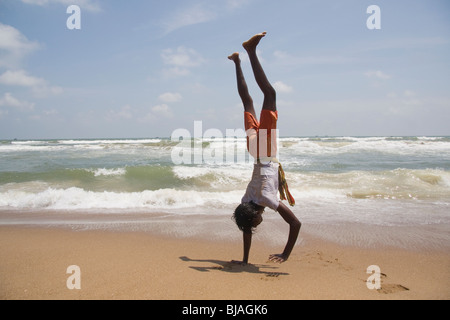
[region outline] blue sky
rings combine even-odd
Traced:
[[[369,0],[278,0],[169,0],[165,1],[67,0],[0,0],[0,139],[121,138],[168,136],[179,127],[193,132],[194,121],[203,121],[203,129],[216,128],[222,131],[243,126],[242,108],[236,88],[233,64],[225,58],[234,51],[242,52],[243,67],[251,93],[257,105],[261,105],[262,95],[256,85],[241,43],[256,33],[268,31],[258,50],[269,79],[277,89],[280,135],[288,136],[450,135],[450,2],[446,0]],[[70,16],[65,10],[74,3],[81,8],[81,30],[69,30],[65,23]],[[369,30],[365,24],[370,15],[365,11],[373,3],[381,8],[381,30]]]

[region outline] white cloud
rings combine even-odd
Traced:
[[[407,113],[410,110],[414,108],[418,108],[422,106],[422,100],[419,99],[414,91],[409,90],[405,90],[402,94],[390,93],[388,97],[392,103],[391,107],[389,108],[389,112],[395,114]]]
[[[375,70],[377,71],[369,71],[364,74],[366,76],[370,78],[376,78],[382,80],[386,80],[391,78],[391,75],[389,75],[379,70]]]
[[[29,75],[24,70],[12,71],[9,70],[0,75],[0,83],[2,84],[14,86],[33,87],[38,86],[42,86],[46,84],[45,80],[41,78],[37,78]]]
[[[202,56],[193,49],[188,48],[181,46],[176,49],[167,49],[163,50],[161,56],[165,64],[180,67],[187,67],[187,68],[200,66],[205,60],[201,57]]]
[[[55,116],[59,114],[59,112],[55,109],[51,109],[49,110],[44,110],[43,113],[45,116]]]
[[[405,97],[409,97],[409,98],[417,96],[416,95],[416,93],[410,90],[405,90],[403,94],[404,94]]]
[[[410,90],[406,90],[399,94],[394,92],[387,94],[387,99],[385,104],[387,108],[386,114],[393,115],[407,115],[414,110],[418,110],[422,108],[423,104],[422,100],[418,98],[416,93]]]
[[[167,103],[173,102],[177,102],[181,101],[182,97],[179,93],[174,93],[169,92],[162,94],[159,96],[159,100],[160,100]]]
[[[163,69],[163,77],[166,78],[175,78],[182,77],[186,76],[190,74],[190,70],[185,68],[174,67],[172,68],[167,68]]]
[[[170,107],[166,104],[160,104],[162,105],[157,105],[151,108],[150,111],[145,114],[137,119],[139,122],[144,123],[152,123],[156,122],[159,118],[171,118],[173,117],[173,113]]]
[[[189,75],[191,68],[198,67],[205,63],[205,59],[198,53],[193,49],[181,46],[176,49],[166,49],[162,51],[161,55],[164,64],[171,67],[163,69],[163,75],[166,77],[179,77]]]
[[[39,43],[30,41],[18,30],[11,26],[0,23],[0,67],[18,67],[21,63],[24,57],[39,48]]]
[[[0,75],[0,84],[12,86],[18,86],[31,88],[35,96],[40,97],[46,97],[50,95],[55,95],[59,94],[63,91],[61,87],[55,86],[50,86],[47,81],[42,78],[38,78],[27,74],[27,72],[23,70],[14,71],[9,70]]]
[[[0,98],[0,106],[9,107],[11,107],[21,111],[32,111],[34,108],[34,103],[32,103],[25,101],[21,101],[16,98],[12,96],[12,94],[8,92],[4,94],[2,98]]]
[[[153,114],[166,118],[172,118],[173,116],[173,114],[170,108],[167,104],[163,104],[155,106],[154,106],[151,110]]]
[[[241,9],[242,7],[246,6],[252,2],[254,0],[227,0],[226,3],[227,8],[231,10]]]
[[[208,22],[213,21],[228,14],[235,12],[250,4],[253,0],[227,0],[225,1],[200,1],[190,4],[187,6],[179,7],[169,15],[163,18],[160,22],[161,27],[163,28],[166,35],[174,31],[185,27]]]
[[[106,119],[110,121],[123,120],[128,120],[133,118],[133,110],[131,106],[130,105],[126,105],[118,110],[109,110],[108,115],[107,113]]]
[[[88,0],[20,0],[24,3],[34,5],[45,6],[51,4],[61,4],[65,6],[75,5],[79,6],[81,10],[85,9],[92,12],[97,12],[101,10],[100,6],[96,1]]]
[[[162,23],[164,29],[166,34],[167,34],[181,28],[214,20],[218,16],[215,12],[210,9],[205,7],[205,5],[201,4],[196,4],[190,7],[180,9],[169,17],[165,18]]]
[[[290,86],[280,81],[278,81],[274,83],[273,86],[277,92],[286,93],[291,93],[293,90],[294,89]]]

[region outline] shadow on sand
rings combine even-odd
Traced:
[[[231,273],[246,273],[259,274],[263,275],[267,277],[276,277],[289,275],[289,273],[277,272],[278,267],[267,265],[256,265],[252,264],[242,265],[228,261],[224,261],[211,259],[193,259],[183,256],[178,259],[187,262],[195,262],[208,263],[208,266],[189,266],[189,268],[202,272],[207,272],[216,270]]]

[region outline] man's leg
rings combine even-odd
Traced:
[[[236,68],[236,72],[238,91],[240,96],[243,103],[245,112],[249,112],[250,113],[257,119],[256,114],[254,109],[253,100],[250,95],[248,89],[242,70],[241,65],[241,61],[239,57],[239,53],[236,52],[227,58],[233,61],[234,61]]]
[[[256,54],[256,48],[260,41],[266,34],[266,32],[264,32],[254,36],[249,40],[243,43],[243,46],[248,53],[254,74],[257,83],[264,95],[263,109],[272,111],[276,111],[276,92],[268,80]]]

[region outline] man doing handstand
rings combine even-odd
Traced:
[[[249,153],[255,158],[255,162],[252,178],[242,199],[240,205],[236,208],[233,217],[240,230],[243,231],[243,244],[244,250],[243,261],[233,261],[234,263],[247,264],[248,262],[253,232],[262,221],[262,214],[266,206],[278,212],[281,216],[290,226],[289,237],[283,253],[270,255],[269,260],[274,262],[283,263],[289,258],[298,236],[301,224],[294,214],[285,204],[278,200],[277,193],[281,189],[279,182],[284,180],[284,172],[279,178],[280,166],[275,157],[277,152],[276,134],[278,114],[276,104],[276,92],[268,80],[256,54],[256,48],[260,41],[267,33],[263,32],[254,36],[242,44],[248,54],[256,81],[264,96],[263,104],[259,122],[258,122],[254,108],[241,67],[241,61],[237,52],[227,57],[235,63],[238,91],[244,106],[244,118],[247,137],[247,145]]]

